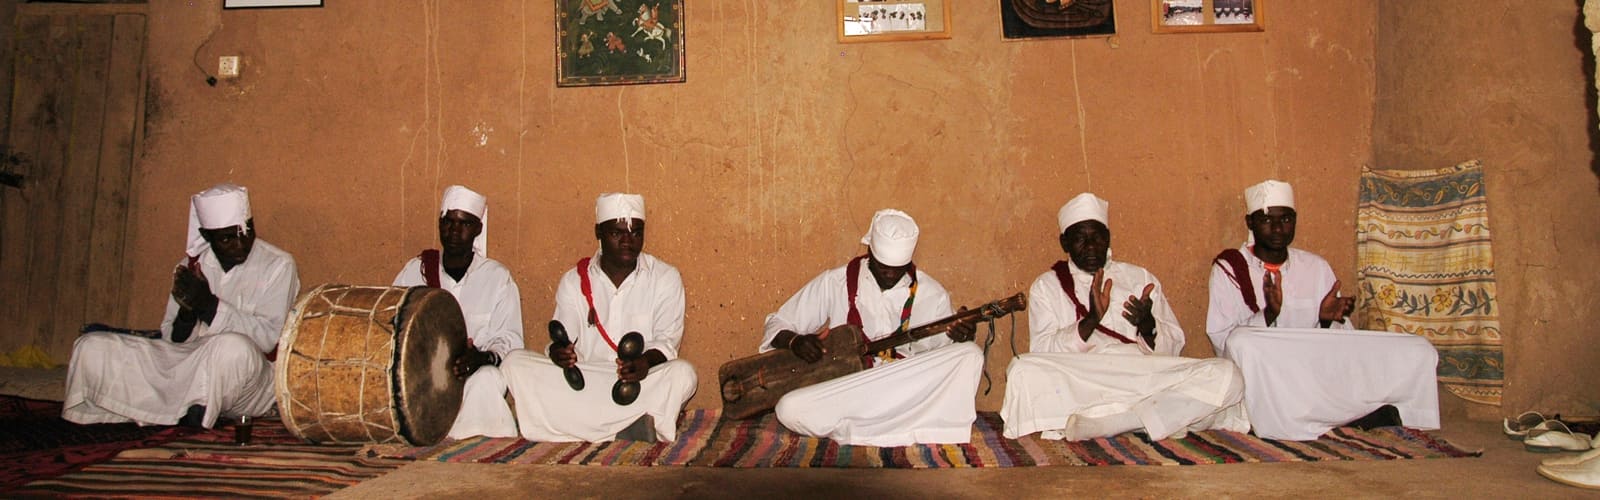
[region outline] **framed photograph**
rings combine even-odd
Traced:
[[[1264,30],[1262,4],[1267,0],[1153,0],[1152,23],[1154,33],[1236,32],[1258,32]]]
[[[323,0],[223,0],[223,5],[224,9],[254,8],[289,7],[323,7]]]
[[[555,17],[557,38],[557,87],[664,83],[680,83],[685,81],[684,0],[557,0]]]
[[[1004,39],[1012,40],[1046,38],[1108,36],[1116,34],[1113,0],[1000,0],[1000,6]]]
[[[837,4],[837,15],[836,24],[838,41],[842,43],[912,40],[950,39],[950,0],[835,0]]]

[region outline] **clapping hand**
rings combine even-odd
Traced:
[[[1123,318],[1136,328],[1139,335],[1148,342],[1152,342],[1155,334],[1156,321],[1152,314],[1153,302],[1151,295],[1156,285],[1152,283],[1145,286],[1140,297],[1130,295],[1124,305]]]
[[[1113,280],[1103,278],[1104,268],[1095,272],[1093,284],[1091,284],[1090,297],[1087,315],[1079,320],[1078,325],[1079,335],[1082,340],[1087,341],[1101,323],[1103,316],[1109,307],[1110,295],[1113,284]]]
[[[1267,271],[1263,277],[1263,289],[1265,304],[1263,311],[1268,326],[1274,326],[1277,318],[1281,310],[1283,299],[1281,285],[1281,274],[1275,271]]]
[[[1342,320],[1350,315],[1353,310],[1355,302],[1354,297],[1340,297],[1341,282],[1336,280],[1332,287],[1321,301],[1319,312],[1319,320],[1324,323],[1329,323]]]

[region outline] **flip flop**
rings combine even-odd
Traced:
[[[1591,437],[1585,434],[1572,432],[1563,422],[1556,420],[1547,420],[1529,432],[1527,436],[1523,441],[1525,448],[1529,451],[1543,453],[1566,452],[1583,452],[1591,449]]]
[[[1528,432],[1547,419],[1540,412],[1531,411],[1527,411],[1516,417],[1515,419],[1507,418],[1503,420],[1503,433],[1510,439],[1517,441],[1521,441],[1527,436]]]

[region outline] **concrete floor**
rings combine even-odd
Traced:
[[[849,497],[1032,498],[1084,494],[1100,497],[1303,497],[1538,498],[1600,498],[1600,491],[1564,486],[1542,478],[1534,470],[1541,459],[1557,456],[1531,453],[1501,435],[1498,421],[1471,419],[1454,405],[1446,405],[1440,436],[1463,448],[1485,450],[1480,458],[1350,462],[1286,463],[1183,466],[1048,467],[997,469],[892,470],[876,469],[734,469],[455,464],[415,462],[377,479],[338,492],[331,498],[418,498],[445,497],[512,498],[559,495],[574,498],[728,498]],[[0,369],[0,392],[35,398],[61,400],[65,371]]]

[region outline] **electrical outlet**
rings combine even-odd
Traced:
[[[235,78],[239,77],[240,71],[240,60],[239,56],[222,56],[219,58],[218,73],[218,77],[223,78]]]

